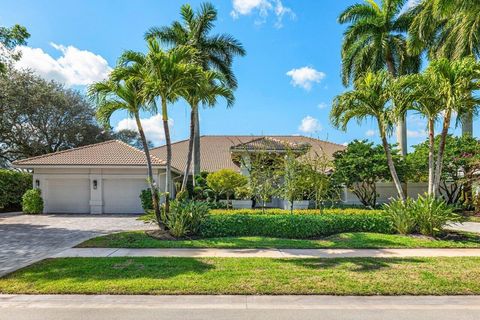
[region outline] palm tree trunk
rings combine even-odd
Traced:
[[[165,199],[165,214],[168,215],[170,207],[169,201],[170,203],[171,180],[172,180],[171,167],[172,154],[171,141],[168,121],[167,104],[166,100],[163,98],[161,98],[162,108],[162,118],[164,129],[166,144],[167,151],[166,168]]]
[[[200,150],[200,133],[199,120],[199,116],[198,105],[194,110],[194,115],[193,115],[195,120],[194,131],[193,162],[193,180],[195,184],[195,177],[199,174],[200,174],[201,169]]]
[[[141,139],[146,157],[147,165],[147,169],[148,181],[150,188],[152,196],[152,203],[156,218],[160,228],[163,228],[160,217],[159,197],[157,189],[155,182],[153,178],[153,172],[150,154],[147,141],[140,118],[139,114],[135,112],[135,119],[136,123]]]
[[[428,186],[428,194],[431,195],[435,195],[433,194],[434,176],[434,166],[435,168],[434,159],[434,145],[435,141],[434,132],[434,120],[433,118],[429,118],[428,122],[429,134],[429,148],[428,163],[429,167]]]
[[[433,195],[439,194],[439,189],[442,169],[443,163],[444,152],[446,143],[446,139],[447,137],[450,124],[452,110],[449,107],[446,111],[443,124],[439,145],[439,151],[438,149],[437,159],[434,176]]]
[[[191,105],[190,129],[190,133],[188,149],[187,160],[185,168],[184,175],[182,183],[181,191],[185,191],[187,186],[189,174],[190,174],[190,171],[192,159],[193,149],[195,134],[195,112],[194,110],[198,107],[194,105]]]
[[[393,181],[400,199],[405,202],[405,195],[394,164],[391,152],[390,147],[387,140],[386,135],[385,129],[382,123],[379,120],[379,128],[383,147],[385,151],[387,159],[387,162]]]

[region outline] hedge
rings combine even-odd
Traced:
[[[209,216],[202,224],[200,228],[200,235],[205,238],[218,237],[257,236],[297,239],[307,239],[324,237],[334,234],[346,232],[362,232],[393,233],[394,231],[388,217],[383,213],[347,214],[335,214],[330,214],[231,214],[214,214]]]
[[[22,196],[27,190],[32,189],[32,174],[12,170],[0,169],[0,211],[7,210],[17,210],[21,209],[22,203]]]
[[[331,209],[329,208],[321,210],[317,209],[305,209],[293,210],[293,214],[297,215],[314,214],[318,215],[319,214],[375,214],[382,213],[383,210],[360,209],[358,208],[335,208]],[[260,209],[236,209],[230,210],[220,209],[216,209],[209,211],[213,215],[274,215],[278,215],[291,214],[290,210],[278,209],[274,208],[272,209],[265,209],[264,211]]]

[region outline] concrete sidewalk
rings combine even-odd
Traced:
[[[61,252],[53,256],[54,258],[73,257],[246,257],[285,258],[336,258],[359,257],[393,257],[397,258],[406,257],[480,257],[480,249],[220,249],[210,248],[154,249],[138,249],[116,248],[72,248]]]
[[[0,295],[0,319],[30,320],[37,319],[62,320],[99,320],[110,319],[125,320],[130,319],[181,320],[221,320],[225,319],[240,320],[289,320],[293,319],[312,320],[382,320],[386,319],[405,320],[472,320],[477,319],[480,311],[480,296],[361,296],[210,296],[150,296],[140,295],[136,296],[120,295],[116,296],[102,295]]]

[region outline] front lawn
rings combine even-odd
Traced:
[[[467,295],[480,294],[480,258],[369,258],[311,259],[231,258],[185,258],[120,257],[116,258],[69,258],[44,260],[0,279],[0,292],[6,294],[167,294],[315,294],[350,295]]]
[[[142,231],[130,231],[93,238],[77,246],[86,248],[95,247],[128,248],[471,248],[480,247],[480,235],[464,233],[456,234],[462,238],[455,240],[436,240],[432,238],[386,234],[370,233],[344,233],[331,236],[318,240],[281,239],[279,238],[257,237],[235,237],[213,238],[189,240],[158,240],[149,236]]]

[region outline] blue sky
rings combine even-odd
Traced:
[[[217,104],[216,108],[201,111],[201,134],[300,134],[316,137],[338,143],[367,138],[378,141],[375,124],[371,122],[350,125],[346,133],[330,127],[328,116],[332,99],[344,90],[340,78],[340,47],[345,27],[336,22],[337,15],[347,6],[357,2],[353,0],[219,0],[211,1],[218,9],[218,20],[214,33],[229,33],[242,42],[247,51],[247,56],[236,60],[233,66],[239,82],[235,105],[227,110],[224,103]],[[86,84],[105,76],[123,50],[129,49],[141,51],[145,49],[143,35],[149,27],[167,25],[179,18],[179,7],[187,1],[159,0],[154,1],[98,0],[41,1],[37,0],[1,0],[0,24],[8,26],[17,23],[25,25],[32,35],[20,66],[33,68],[43,76],[61,81],[74,88],[84,90]],[[181,101],[170,107],[173,140],[188,138],[189,111],[187,104]],[[425,123],[419,116],[412,114],[408,116],[409,126],[409,146],[424,140]],[[147,134],[157,144],[161,143],[162,131],[157,118],[143,113],[144,121],[149,130]],[[114,115],[112,123],[114,127],[129,127],[133,124],[125,119],[127,114],[119,113]],[[202,1],[188,1],[194,8]],[[477,119],[475,123],[476,136],[479,130]]]

